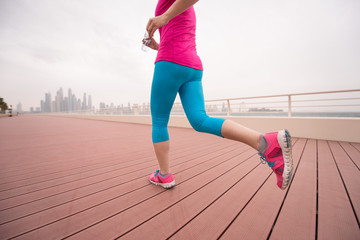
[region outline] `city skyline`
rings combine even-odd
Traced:
[[[40,106],[31,106],[29,110],[31,112],[39,112],[43,113],[56,112],[67,112],[83,110],[90,110],[94,107],[92,104],[92,96],[85,93],[83,93],[83,98],[77,98],[74,92],[73,94],[71,87],[67,92],[67,96],[65,95],[62,86],[57,91],[53,100],[51,92],[47,92],[44,99],[40,100]]]
[[[56,91],[56,94],[53,101],[52,99],[52,95],[50,91],[45,94],[45,99],[40,99],[40,106],[30,106],[27,110],[23,109],[21,101],[16,104],[16,111],[19,112],[57,112],[87,110],[95,109],[95,107],[92,103],[92,96],[84,93],[82,99],[77,97],[70,87],[68,90],[68,95],[64,96],[63,86]],[[109,105],[103,102],[99,102],[99,108],[108,106]],[[111,106],[114,106],[114,103],[110,103]]]
[[[16,111],[19,112],[43,113],[58,112],[64,112],[87,111],[92,111],[99,110],[107,108],[124,108],[124,104],[105,103],[104,101],[100,101],[98,108],[93,104],[92,95],[88,94],[84,91],[82,98],[78,98],[71,88],[68,88],[67,95],[64,94],[63,87],[59,87],[53,99],[51,92],[45,93],[45,98],[40,100],[40,106],[30,106],[28,111],[22,109],[22,104],[20,101],[16,106]],[[130,101],[127,104],[127,108],[130,109],[135,106],[142,106],[143,108],[149,108],[150,103],[135,104],[131,105]],[[147,107],[143,106],[148,105]]]

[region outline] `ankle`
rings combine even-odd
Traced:
[[[262,133],[259,137],[258,144],[258,150],[257,148],[258,152],[259,152],[263,154],[264,154],[267,148],[267,142],[263,134]]]
[[[169,174],[171,172],[169,170],[165,171],[166,170],[161,170],[160,168],[160,175],[164,177],[165,176]]]

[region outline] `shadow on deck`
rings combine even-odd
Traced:
[[[275,176],[267,166],[261,164],[256,151],[243,144],[182,128],[170,128],[171,148],[171,168],[177,183],[176,188],[165,190],[148,183],[147,176],[158,167],[151,144],[151,126],[144,125],[44,116],[21,116],[16,118],[4,118],[0,120],[0,239],[35,239],[114,239],[118,238],[129,239],[328,239],[360,239],[359,221],[360,201],[360,144],[354,143],[304,139],[293,139],[294,176],[289,188],[283,191],[277,188]]]

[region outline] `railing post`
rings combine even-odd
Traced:
[[[227,112],[227,116],[230,116],[231,110],[230,105],[230,101],[231,100],[227,99],[227,106],[228,104]]]
[[[288,117],[291,117],[292,115],[291,110],[292,112],[291,107],[291,95],[288,95]]]

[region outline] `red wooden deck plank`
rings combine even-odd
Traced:
[[[101,204],[101,205],[74,216],[75,222],[82,222],[82,224],[91,224],[91,221],[95,221],[96,219],[100,218],[105,214],[111,215],[113,211],[119,208],[122,209],[127,208],[126,206],[130,207],[145,198],[150,197],[159,193],[159,190],[153,191],[153,186],[148,183],[146,177],[138,180],[142,182],[146,189],[139,189],[133,192],[130,192],[134,189],[130,182],[129,184],[125,185],[130,193],[126,195],[121,196],[125,189],[122,191],[115,191],[117,190],[121,190],[122,185],[119,189],[111,189],[112,194],[117,195],[117,198],[111,201],[104,203],[105,199],[109,199],[108,191],[103,192],[99,195],[95,195],[91,197],[88,197],[79,201],[75,201],[63,206],[60,206],[51,210],[27,217],[14,222],[10,222],[9,224],[3,225],[5,227],[0,226],[0,232],[5,232],[10,235],[26,231],[53,221],[57,220],[62,216],[76,213],[77,209],[79,211],[85,207],[91,207],[88,205]],[[180,174],[180,177],[177,177],[178,182],[189,177],[192,174],[197,174],[193,171],[199,171],[202,166],[207,166],[208,162],[203,162],[203,164],[194,167]],[[240,153],[245,150],[240,148],[225,154],[232,155]],[[211,164],[218,164],[219,157],[215,157]],[[67,224],[69,220],[65,219],[59,222]],[[215,156],[219,155],[219,153],[214,152]],[[55,223],[55,229],[56,227],[57,223]],[[20,226],[17,224],[22,223]],[[204,156],[205,159],[208,156]],[[87,217],[83,215],[89,215]],[[98,213],[99,210],[101,214]]]
[[[173,236],[172,239],[218,239],[220,236],[236,216],[254,195],[266,180],[272,183],[272,193],[269,195],[283,195],[282,191],[276,186],[276,181],[275,174],[268,179],[269,176],[272,172],[270,168],[261,164],[253,171],[219,199],[198,216],[189,223]],[[255,157],[254,161],[259,161],[259,157]]]
[[[360,151],[360,143],[349,143],[354,147],[359,151]]]
[[[55,187],[48,188],[38,191],[29,193],[15,197],[0,201],[1,205],[0,208],[5,209],[29,202],[35,201],[39,199],[45,198],[63,193],[68,192],[74,189],[78,192],[81,192],[80,188],[86,187],[93,184],[100,182],[101,186],[105,186],[102,183],[115,181],[122,182],[122,177],[125,177],[125,179],[130,180],[132,175],[128,175],[133,173],[131,172],[142,170],[143,172],[144,168],[147,172],[146,175],[153,171],[157,166],[156,160],[154,158],[153,160],[145,163],[141,165],[134,166],[126,169],[120,169],[119,171],[115,171],[87,178],[85,178],[72,182],[64,184],[61,184]],[[172,166],[176,166],[176,165],[207,154],[217,150],[219,146],[220,148],[229,144],[225,140],[224,143],[225,145],[219,144],[215,147],[210,144],[207,148],[201,148],[197,150],[206,151],[206,153],[196,151],[192,153],[186,150],[181,153],[177,155],[172,154]]]
[[[135,160],[136,162],[136,160],[141,157],[136,155],[138,154],[127,155],[125,151],[122,155],[120,151],[120,153],[114,156],[114,158],[118,158],[117,159],[118,164],[130,164]],[[147,148],[147,153],[142,156],[150,156],[150,157],[154,156],[153,150],[151,145],[151,148]],[[199,144],[198,147],[198,148],[207,147],[207,146],[203,144]],[[83,169],[84,168],[79,168],[81,169],[74,169],[81,173]],[[134,158],[134,160],[125,160],[129,157]],[[62,174],[66,175],[66,172],[60,172],[60,174]],[[192,149],[193,148],[195,149],[194,143],[192,143]],[[184,145],[185,149],[191,149],[191,147],[189,148],[188,148],[185,146]],[[211,143],[215,145],[217,143]],[[178,150],[179,153],[182,150]],[[175,152],[171,152],[172,155]],[[97,166],[97,168],[100,168],[100,166]],[[49,175],[44,176],[47,177],[49,177]],[[75,158],[74,160],[76,161]],[[189,146],[191,146],[190,144]],[[138,148],[139,150],[139,147]]]
[[[60,238],[73,234],[73,239],[105,239],[118,237],[125,233],[124,238],[137,237],[163,238],[182,228],[173,238],[216,238],[230,223],[237,216],[221,239],[263,239],[267,237],[274,222],[282,200],[286,196],[270,238],[279,239],[315,238],[314,208],[316,180],[313,184],[316,158],[314,141],[310,140],[299,163],[297,172],[287,194],[279,190],[280,194],[274,194],[275,182],[273,174],[257,192],[264,179],[267,168],[257,167],[238,183],[233,185],[238,179],[237,171],[246,173],[248,161],[240,165],[236,165],[256,152],[244,145],[214,136],[195,132],[191,129],[169,128],[170,135],[174,134],[171,155],[173,170],[178,185],[168,192],[147,182],[147,176],[157,165],[151,145],[151,126],[78,119],[38,116],[26,116],[18,118],[8,118],[6,124],[0,126],[0,131],[5,138],[0,138],[0,187],[28,188],[19,195],[0,201],[0,239],[20,235],[24,239],[45,239]],[[318,239],[328,239],[342,237],[358,239],[360,232],[356,217],[359,213],[359,180],[360,143],[333,142],[323,145],[324,141],[319,141],[319,192]],[[299,157],[305,140],[301,139],[294,147],[294,160]],[[49,188],[33,191],[30,187],[39,183]],[[64,179],[73,176],[73,182],[64,183]],[[333,155],[333,164],[327,165],[328,161]],[[169,219],[175,219],[168,228]],[[0,192],[1,199],[6,191]]]
[[[350,158],[354,163],[357,167],[359,170],[360,168],[360,151],[355,148],[354,146],[347,142],[339,142],[339,143],[344,150],[349,156]]]
[[[103,201],[110,199],[115,196],[120,192],[124,194],[125,190],[129,191],[135,188],[131,185],[129,186],[129,181],[137,181],[140,179],[144,187],[148,183],[143,181],[154,169],[152,167],[123,175],[111,180],[92,184],[75,190],[66,192],[42,199],[38,201],[35,201],[5,210],[0,212],[1,220],[0,224],[6,222],[31,214],[46,210],[50,211],[50,215],[53,209],[48,209],[60,205],[59,208],[68,208],[68,206],[64,203],[73,204],[74,200],[84,201],[84,203],[77,204],[83,208],[83,209],[90,204],[94,194],[102,194],[105,198]],[[210,164],[210,158],[218,157],[227,152],[235,150],[236,148],[244,150],[245,146],[242,148],[226,143],[226,145],[220,144],[210,150],[205,154],[201,153],[197,154],[193,154],[186,156],[182,156],[182,158],[187,158],[190,160],[177,163],[174,161],[172,169],[176,173],[183,171],[188,168],[194,167],[195,165],[203,163]],[[73,206],[72,211],[76,212]],[[40,213],[45,215],[48,213]],[[95,198],[98,202],[98,197]],[[124,183],[128,184],[124,186]],[[22,197],[26,198],[26,195]],[[97,203],[96,201],[93,205]]]
[[[115,163],[109,164],[105,163],[97,165],[90,165],[86,167],[82,168],[75,168],[54,173],[48,173],[44,172],[44,175],[36,176],[27,179],[15,181],[4,183],[0,185],[0,192],[3,192],[2,196],[7,197],[24,193],[29,191],[28,189],[32,189],[30,191],[34,191],[38,189],[43,189],[49,187],[53,185],[57,185],[63,183],[70,182],[75,179],[85,178],[89,176],[97,175],[125,168],[144,163],[153,159],[153,155],[151,151],[146,155],[140,156],[128,155],[125,157],[134,159],[131,161],[124,162],[118,157],[113,157]],[[12,194],[8,193],[12,191]]]
[[[113,157],[121,160],[121,158],[126,158],[126,154],[130,153],[127,151],[120,150],[118,153],[113,151]],[[48,170],[51,166],[52,168],[53,169],[59,169],[59,164],[66,165],[64,166],[68,168],[72,168],[72,164],[64,164],[64,160],[59,160],[57,164],[53,164],[50,166],[47,166]],[[90,163],[84,162],[83,163],[83,159],[74,158],[74,156],[70,156],[70,159],[74,162],[79,163],[85,167],[87,163],[88,164],[92,164],[93,161],[89,162]],[[102,159],[107,159],[107,156],[98,156],[97,150],[96,148],[93,152],[96,157],[100,162],[101,160]],[[150,148],[145,149],[147,153],[153,155],[153,153],[152,144],[147,144],[145,145],[149,145]],[[138,145],[137,148],[138,152],[145,152],[143,147],[139,149]],[[26,169],[21,169],[21,172],[25,172],[23,173],[32,172]],[[47,169],[41,169],[41,168],[38,170],[42,173]],[[200,143],[197,144],[200,148],[203,144]],[[89,160],[93,160],[95,156],[93,156],[89,158],[91,159]],[[98,142],[101,144],[106,144],[106,142]],[[185,143],[183,147],[183,149],[187,147]],[[96,162],[96,163],[92,165],[99,164],[101,164]],[[17,173],[20,177],[21,176],[17,171],[16,175]],[[57,171],[59,170],[51,170],[53,171]],[[132,153],[136,153],[134,152],[129,152]],[[37,165],[36,168],[39,168]],[[120,137],[119,140],[121,141]],[[192,145],[194,145],[193,142]],[[79,155],[78,152],[77,155]]]
[[[126,158],[128,154],[135,157],[138,153],[139,157],[145,154],[149,154],[153,155],[153,149],[152,144],[147,143],[141,145],[146,145],[139,148],[138,145],[134,146],[130,146],[125,149],[120,149],[116,151],[112,151],[111,153],[107,154],[99,154],[97,149],[91,150],[91,157],[88,156],[80,158],[74,158],[73,154],[68,162],[76,164],[63,164],[64,160],[62,159],[55,163],[51,163],[51,165],[44,168],[39,168],[39,166],[35,166],[33,167],[40,170],[33,172],[28,169],[20,169],[15,173],[15,177],[21,176],[18,171],[26,171],[25,174],[27,173],[34,174],[39,173],[43,173],[50,170],[52,171],[59,172],[61,166],[65,170],[71,170],[78,166],[81,168],[86,168],[89,164],[94,165],[100,164],[104,163],[104,159],[117,158],[117,162],[119,162],[119,158]],[[191,142],[187,144],[181,142],[182,149],[190,147],[195,144]],[[100,141],[96,144],[106,144],[108,142]],[[119,137],[116,141],[123,142],[124,140]],[[205,144],[199,143],[197,145],[198,147],[202,147]],[[108,162],[115,162],[115,159],[110,161],[105,161]],[[125,148],[126,144],[120,144]],[[85,159],[89,159],[89,161],[84,161]],[[191,139],[195,141],[197,139]],[[186,141],[189,142],[189,140]]]
[[[137,160],[136,157],[131,156],[131,158],[134,158],[133,162],[136,162],[133,164],[134,165],[128,164],[132,162],[130,160],[127,164],[129,165],[127,169],[131,171],[131,167],[135,167],[139,168],[143,166],[144,164],[146,165],[150,163],[154,163],[153,158],[154,160],[154,155],[155,154],[151,153],[152,157],[149,157],[142,159],[141,158],[139,163],[136,163]],[[175,155],[173,151],[171,153],[172,156],[175,160],[183,155],[185,156],[185,155],[194,150],[188,149],[184,149],[181,151],[180,149]],[[204,149],[209,149],[213,146],[211,145],[219,145],[217,144],[210,144],[207,146],[203,146],[196,150],[202,151]],[[120,155],[119,158],[119,162],[126,160],[128,160],[127,159]],[[61,179],[57,179],[53,181],[59,185],[60,183],[64,183],[65,182],[60,182]],[[114,171],[121,170],[121,168],[117,168],[119,169],[111,169]],[[81,177],[83,180],[84,176],[85,175],[81,175],[79,178]],[[23,190],[21,189],[14,189],[17,191]],[[26,193],[26,189],[25,188],[24,193]],[[73,176],[75,179],[77,178],[75,177],[77,176]],[[5,192],[2,192],[3,196]],[[81,180],[79,179],[77,179],[77,180]],[[46,183],[47,182],[43,183],[46,184]],[[106,170],[105,173],[106,175]],[[20,194],[22,193],[21,191]]]
[[[179,183],[175,188],[169,191],[162,190],[155,186],[148,184],[148,186],[138,191],[132,192],[114,200],[100,205],[96,207],[80,213],[69,218],[64,219],[42,228],[21,236],[21,238],[45,238],[43,237],[53,238],[64,237],[84,229],[86,230],[78,234],[90,235],[102,233],[100,237],[107,238],[111,238],[110,235],[114,237],[129,230],[143,221],[163,210],[190,194],[228,170],[239,164],[239,159],[254,154],[252,151],[245,151],[240,149],[229,152],[220,157],[212,159],[216,165],[202,172],[204,168],[207,168],[207,164],[198,165],[178,174],[176,178]],[[101,228],[107,228],[106,232]],[[79,236],[75,237],[79,239],[83,237]],[[57,229],[61,229],[61,231],[54,231]],[[90,226],[92,228],[85,229]]]
[[[121,135],[117,136],[118,137],[108,135],[112,133],[104,132],[100,133],[94,132],[93,135],[88,135],[89,140],[76,141],[77,135],[72,135],[73,139],[69,138],[69,142],[64,142],[61,140],[57,143],[50,144],[46,139],[38,140],[34,141],[34,147],[29,146],[16,150],[17,153],[21,151],[21,155],[25,153],[30,155],[30,158],[26,155],[22,156],[27,160],[23,164],[14,161],[7,167],[11,168],[6,171],[2,170],[1,174],[19,171],[18,168],[29,170],[34,167],[35,171],[37,167],[47,167],[51,166],[55,163],[59,163],[59,160],[72,164],[73,163],[78,164],[78,162],[70,162],[72,161],[67,159],[72,159],[74,155],[84,160],[92,156],[94,152],[100,156],[112,153],[120,153],[125,150],[131,149],[136,151],[136,145],[126,148],[124,144],[120,144],[115,140],[121,139]],[[15,152],[11,151],[3,151],[4,153],[8,153],[9,157]],[[13,143],[21,146],[21,143],[16,142],[16,139],[13,139]],[[23,138],[27,138],[31,141],[32,135],[28,136],[23,136]],[[68,124],[61,127],[72,128]],[[82,155],[75,154],[82,150]],[[38,158],[32,158],[35,153]],[[42,132],[33,134],[39,134],[41,137]],[[99,142],[104,143],[103,145],[99,145]],[[46,145],[45,152],[44,149],[44,145]],[[151,146],[151,144],[144,144],[146,145]],[[43,151],[40,155],[39,151]]]
[[[62,160],[59,160],[46,166],[39,166],[35,165],[31,168],[17,168],[17,171],[2,173],[0,178],[1,184],[30,179],[39,178],[43,177],[47,175],[59,174],[67,171],[69,172],[82,170],[82,171],[95,168],[102,165],[109,165],[119,163],[119,157],[123,158],[127,156],[141,157],[147,154],[150,155],[152,145],[147,148],[142,148],[145,150],[140,152],[138,147],[131,150],[128,149],[117,152],[119,153],[113,152],[99,153],[95,150],[90,151],[92,152],[91,156],[85,156],[77,157],[78,154],[72,153],[72,156],[67,157]],[[102,142],[102,144],[106,144],[106,142]]]
[[[4,184],[4,179],[8,182],[16,180],[27,179],[38,176],[42,178],[45,174],[56,173],[60,173],[66,170],[70,171],[75,170],[79,167],[83,169],[106,163],[119,162],[119,157],[126,158],[126,155],[137,155],[133,153],[139,153],[139,157],[145,154],[153,156],[153,149],[152,144],[148,142],[139,149],[138,145],[130,146],[126,147],[128,144],[119,144],[120,146],[110,151],[100,151],[99,147],[96,147],[89,144],[85,153],[91,153],[83,156],[74,159],[74,152],[64,158],[43,167],[35,165],[31,168],[35,170],[28,169],[30,168],[16,167],[17,171],[2,173],[0,177],[0,181]],[[183,149],[189,146],[195,146],[192,141],[196,141],[196,139],[200,140],[201,134],[194,136],[189,142],[189,139],[185,139],[180,143]],[[96,142],[96,146],[103,145],[107,145],[109,142],[102,139]],[[120,135],[115,139],[109,139],[112,141],[125,142]],[[200,147],[204,144],[198,141],[196,146]],[[109,157],[115,160],[113,160],[104,162],[104,159],[109,159]],[[73,148],[82,143],[75,144],[71,144]],[[95,138],[99,136],[93,135],[92,138]],[[45,141],[43,145],[47,145]]]
[[[318,239],[330,240],[331,239],[360,239],[360,233],[358,224],[355,217],[346,192],[342,181],[327,143],[324,141],[319,141],[318,144],[318,208]]]
[[[171,239],[218,239],[218,238],[235,217],[237,213],[249,200],[261,185],[267,178],[271,172],[263,166],[260,165],[247,176],[238,183],[213,204],[204,209],[202,213],[189,222],[171,237]],[[130,233],[130,236],[138,234],[137,230]],[[274,191],[274,184],[273,189]]]
[[[1,199],[8,199],[30,193],[36,193],[43,190],[50,189],[52,192],[52,188],[59,187],[65,187],[63,186],[78,184],[80,181],[85,182],[80,184],[88,184],[90,179],[95,179],[91,181],[98,181],[98,179],[102,177],[104,178],[117,176],[119,174],[125,174],[129,172],[151,166],[156,166],[153,160],[152,162],[150,158],[149,161],[137,165],[133,165],[126,168],[121,168],[113,170],[103,171],[99,170],[99,171],[83,174],[79,176],[74,175],[66,176],[62,177],[64,178],[50,180],[48,181],[17,188],[7,190],[1,192]]]
[[[132,129],[128,127],[132,124],[126,124],[122,126],[121,131],[116,131],[110,132],[111,126],[117,126],[113,123],[104,128],[102,123],[84,124],[84,120],[80,121],[76,119],[65,119],[67,120],[45,117],[32,117],[34,116],[21,119],[22,123],[17,123],[17,120],[8,122],[5,127],[1,128],[2,136],[7,136],[0,140],[1,146],[1,154],[8,152],[26,152],[32,155],[32,151],[36,152],[43,147],[45,141],[48,147],[56,147],[58,151],[56,152],[60,157],[69,150],[71,150],[72,143],[77,142],[86,155],[86,150],[87,144],[80,144],[83,143],[91,143],[91,138],[96,132],[98,137],[105,133],[110,138],[120,135],[126,138],[133,132],[137,136],[142,129],[142,137],[146,136],[147,131],[150,135],[149,129],[144,126],[139,126],[139,129],[136,128]],[[19,158],[11,159],[11,154],[9,157],[11,161],[2,162],[2,168],[1,172],[7,171],[7,166],[14,168],[28,165],[30,160],[30,164],[36,162],[44,164],[44,159],[48,162],[53,162],[52,158],[47,159],[45,155],[43,159],[28,159],[26,154]],[[110,144],[101,146],[101,149],[109,150],[120,146],[114,141]],[[10,131],[14,131],[14,127],[17,127],[16,131],[17,135]],[[51,132],[46,134],[45,129]],[[68,137],[73,135],[73,139]],[[22,127],[26,126],[26,130]],[[43,155],[37,156],[41,158]],[[53,156],[50,151],[50,156]],[[137,142],[132,140],[135,144]],[[96,139],[98,142],[100,139]]]
[[[360,212],[360,193],[359,189],[360,183],[360,176],[359,171],[355,165],[348,156],[343,150],[340,146],[338,142],[328,141],[332,153],[335,159],[337,166],[339,169],[342,178],[346,187],[348,193],[356,214],[359,220]]]
[[[74,124],[68,125],[70,124],[66,125],[65,126],[66,129],[72,126]],[[50,129],[46,129],[46,130],[42,132],[43,133],[47,133],[49,130]],[[68,139],[70,139],[74,137],[75,136],[68,136]],[[113,127],[114,129],[114,124],[110,124],[112,129]],[[16,144],[16,141],[15,144],[11,144],[18,146],[22,144]],[[39,132],[40,131],[36,131],[35,134],[39,134]],[[56,118],[51,118],[51,120],[56,120]],[[62,128],[57,126],[62,126],[60,125],[55,125],[59,128]],[[29,136],[27,137],[31,137],[34,135],[32,134]],[[3,150],[3,146],[0,146],[1,148],[1,150]],[[117,124],[115,126],[121,125],[120,126],[123,124]],[[92,121],[88,121],[84,120],[87,122],[94,122]],[[21,140],[22,140],[26,137],[22,137]],[[150,142],[149,146],[151,146],[152,145]],[[64,124],[62,122],[62,120],[60,124]],[[125,124],[125,126],[128,126],[128,124]],[[104,128],[105,127],[100,128],[103,130]],[[10,132],[11,135],[14,132]],[[4,162],[0,163],[3,165]],[[37,121],[35,123],[39,124]],[[176,143],[178,141],[175,141],[175,145]],[[183,131],[186,132],[190,132],[188,131]],[[69,148],[68,146],[66,149]],[[124,156],[119,155],[122,157]],[[0,152],[3,153],[3,151]],[[81,152],[82,154],[84,153],[82,152]],[[74,120],[77,121],[79,120]],[[82,126],[84,125],[83,123]],[[28,120],[27,118],[26,120]],[[83,119],[82,121],[84,121]],[[12,127],[11,129],[13,129]],[[41,131],[40,133],[41,135]],[[196,138],[195,136],[194,138]],[[32,140],[31,142],[33,142]],[[13,141],[12,143],[14,143]],[[106,143],[105,145],[107,145]],[[4,194],[3,192],[2,194]],[[50,130],[51,132],[51,129]],[[104,136],[104,133],[103,134]],[[120,137],[121,139],[121,136]],[[61,161],[62,163],[62,160]]]
[[[270,234],[270,239],[315,239],[316,225],[316,166],[317,158],[316,141],[312,140],[308,140],[303,154],[289,190],[282,208],[271,235]]]
[[[71,169],[72,170],[57,172],[59,173],[48,174],[21,181],[18,181],[5,184],[1,184],[0,187],[3,196],[8,196],[6,190],[10,190],[18,188],[15,194],[19,194],[24,191],[26,192],[27,187],[31,185],[32,192],[38,188],[42,189],[50,186],[55,183],[58,185],[62,181],[69,182],[73,179],[78,179],[80,174],[82,179],[88,177],[86,176],[91,176],[109,172],[139,164],[140,164],[153,159],[154,155],[152,148],[147,150],[147,153],[142,155],[124,153],[117,156],[112,157],[113,160],[110,162],[116,162],[109,165],[106,163],[103,164],[91,165],[87,167]],[[201,149],[210,147],[208,145],[200,145],[198,150],[201,151]],[[182,150],[179,148],[177,152],[181,152],[186,154],[187,150],[186,148]],[[191,148],[195,150],[195,147]],[[106,158],[105,162],[108,162]],[[174,154],[174,151],[171,152]]]
[[[215,224],[224,221],[230,215],[234,214],[234,209],[241,207],[256,190],[267,178],[271,172],[263,166],[259,167],[259,157],[255,155],[248,160],[249,164],[237,166],[211,183],[165,211],[160,213],[150,220],[146,222],[123,237],[127,239],[139,239],[143,236],[148,236],[148,239],[164,239],[168,237],[190,221],[192,222],[174,236],[175,239],[214,239],[221,234],[224,228],[212,229]],[[208,209],[203,212],[205,208],[214,206],[222,209],[222,214],[218,215],[206,215],[210,218],[202,218]],[[195,217],[200,213],[203,229],[196,225],[196,219],[192,221],[190,220]],[[234,208],[230,208],[228,200],[233,201]],[[227,201],[220,201],[225,197]],[[226,196],[220,196],[226,192]],[[234,198],[229,199],[229,195]]]
[[[157,196],[157,198],[151,199],[133,209],[117,215],[112,218],[98,224],[91,228],[81,232],[73,237],[75,239],[93,236],[98,239],[105,239],[114,238],[119,236],[147,221],[167,209],[174,207],[179,211],[174,210],[169,213],[173,218],[165,224],[159,224],[152,230],[167,234],[177,225],[183,221],[183,216],[189,214],[194,214],[195,208],[179,208],[178,205],[189,199],[194,203],[193,207],[200,205],[206,205],[206,202],[211,201],[217,194],[222,192],[221,189],[234,183],[232,179],[240,177],[248,172],[252,168],[257,165],[250,157],[255,155],[252,150],[243,154],[241,158],[236,156],[231,158],[227,163],[223,164],[216,169],[212,169],[203,174],[204,176],[199,175],[193,178],[189,181],[179,186],[172,192],[166,192],[162,195]],[[106,234],[98,234],[101,229],[106,230]],[[129,219],[129,222],[122,222],[121,219]],[[123,237],[128,240],[128,234]],[[120,221],[122,226],[117,226]],[[150,238],[152,238],[150,235],[144,234]],[[135,232],[141,231],[136,229]],[[231,174],[227,173],[231,170]],[[130,221],[130,216],[132,216]]]
[[[1,153],[2,155],[9,151],[14,151],[9,154],[9,159],[15,153],[22,151],[22,156],[18,156],[14,161],[7,161],[2,163],[1,174],[6,173],[6,169],[5,165],[10,164],[13,169],[18,171],[19,167],[23,168],[27,166],[34,167],[34,163],[42,165],[51,166],[55,162],[67,162],[65,157],[69,157],[81,150],[83,156],[87,157],[92,156],[91,151],[100,152],[104,150],[103,152],[110,152],[121,153],[124,149],[124,145],[116,141],[116,139],[122,139],[130,143],[127,147],[135,149],[139,142],[135,137],[141,137],[142,145],[152,146],[150,138],[151,134],[148,134],[149,126],[144,126],[132,124],[106,123],[105,127],[102,126],[105,122],[92,121],[75,119],[66,119],[65,123],[63,119],[51,118],[45,117],[45,123],[43,118],[31,117],[26,119],[26,121],[36,118],[40,120],[32,123],[35,126],[28,126],[35,131],[22,133],[21,139],[12,136],[14,132],[8,131],[6,136],[6,132],[2,131],[2,135],[6,141],[1,142]],[[48,133],[44,130],[40,131],[36,130],[49,120],[54,122],[54,129],[45,129],[53,133],[50,140],[45,137]],[[71,129],[72,137],[66,136],[67,139],[60,136],[57,129],[65,129],[62,135],[69,134],[66,129]],[[138,132],[137,127],[142,131],[142,135],[135,134],[135,136],[130,136],[130,138],[124,133],[124,129],[129,132]],[[47,154],[38,154],[40,149],[43,151],[43,142],[52,151],[45,151]],[[178,142],[179,136],[181,140],[181,131],[177,130],[177,137],[173,143]],[[92,128],[89,132],[87,125],[92,124]],[[184,129],[188,136],[190,132],[189,129]],[[144,141],[143,138],[145,135],[150,141]],[[80,127],[73,122],[81,122]],[[28,155],[31,155],[30,162],[27,161]],[[54,153],[53,145],[58,149]],[[11,126],[9,121],[8,128],[13,129]],[[32,151],[37,154],[35,159]],[[86,139],[82,138],[82,135],[86,135]],[[195,138],[202,134],[196,134]],[[25,145],[24,140],[28,140]],[[59,159],[59,155],[64,157]],[[6,144],[10,145],[7,149]],[[76,151],[72,150],[77,147]],[[78,130],[83,128],[83,131]],[[98,144],[99,142],[104,144]],[[40,166],[35,166],[37,168]]]
[[[264,185],[249,203],[241,212],[225,232],[221,239],[267,239],[269,233],[272,228],[287,190],[283,191],[274,191],[274,175]],[[294,173],[305,146],[306,141],[305,139],[301,139],[293,143],[293,151]]]

